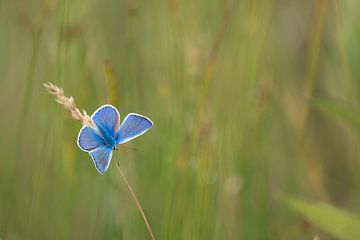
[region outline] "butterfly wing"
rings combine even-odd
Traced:
[[[114,136],[118,129],[120,122],[120,116],[117,110],[114,106],[110,105],[103,105],[97,109],[91,117],[94,123],[97,127],[100,132],[104,137],[109,136]]]
[[[112,149],[106,146],[101,146],[97,148],[89,153],[91,156],[94,162],[96,169],[102,174],[104,174],[107,170],[110,164],[112,156]]]
[[[143,134],[147,131],[153,126],[153,122],[149,119],[141,115],[135,113],[131,113],[126,116],[126,117],[122,123],[115,137],[117,144],[119,144],[127,142]]]
[[[80,129],[80,130],[77,141],[79,147],[84,151],[88,152],[93,150],[105,144],[104,141],[104,140],[100,134],[94,129],[90,127],[85,126]]]

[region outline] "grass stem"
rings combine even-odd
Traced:
[[[137,206],[141,214],[146,226],[152,240],[155,240],[155,238],[149,223],[143,210],[138,200],[134,191],[128,181],[121,169],[119,163],[116,163],[117,167],[120,174],[127,186],[129,191]]]

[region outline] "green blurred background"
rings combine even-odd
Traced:
[[[317,235],[322,239],[360,239],[360,137],[360,2],[356,0],[241,0],[165,0],[161,1],[129,0],[78,1],[72,0],[0,0],[0,239],[149,239],[144,223],[114,163],[118,162],[138,195],[157,239],[313,239]],[[41,83],[49,81],[63,87],[67,95],[74,97],[78,106],[90,113],[103,104],[115,101],[123,118],[128,112],[138,112],[151,118],[156,123],[152,130],[116,152],[108,172],[102,177],[96,170],[89,156],[78,148],[76,140],[81,124],[71,119],[70,115],[44,89]],[[113,66],[113,70],[104,71],[105,60]]]

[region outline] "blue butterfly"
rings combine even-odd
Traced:
[[[102,175],[106,172],[110,164],[113,151],[116,149],[117,145],[127,142],[141,135],[147,131],[153,126],[153,122],[149,119],[141,115],[135,113],[131,113],[127,115],[120,126],[120,116],[118,111],[113,105],[103,105],[95,111],[91,117],[94,127],[85,126],[80,129],[77,141],[79,147],[84,151],[90,154],[94,162],[96,168]]]

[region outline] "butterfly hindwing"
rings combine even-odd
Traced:
[[[118,129],[120,121],[120,116],[116,108],[111,105],[103,105],[95,111],[93,115],[92,114],[92,119],[94,123],[97,127],[103,136],[105,135],[108,136],[114,136],[116,132]]]
[[[110,164],[112,156],[112,149],[107,146],[101,146],[97,148],[89,153],[91,156],[94,162],[96,169],[102,174],[104,174],[108,168]]]
[[[85,151],[91,151],[100,146],[104,145],[104,140],[96,130],[90,127],[85,126],[81,128],[81,129],[78,136],[77,142],[80,148]]]
[[[126,116],[126,117],[122,123],[115,137],[117,144],[119,144],[124,143],[133,139],[141,135],[150,129],[153,125],[152,121],[149,119],[141,115],[135,113],[131,113]]]

